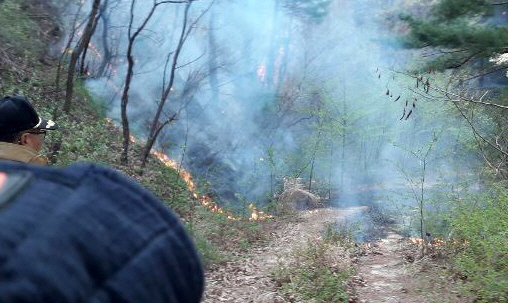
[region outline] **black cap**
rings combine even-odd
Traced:
[[[53,130],[57,129],[57,125],[53,121],[41,119],[31,104],[24,98],[7,96],[0,100],[0,134],[13,134],[32,129],[49,130]]]

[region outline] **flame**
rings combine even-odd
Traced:
[[[431,241],[426,243],[423,239],[419,238],[410,238],[411,243],[415,245],[421,246],[425,246],[425,245],[433,247],[441,247],[451,243],[455,245],[459,244],[465,246],[469,245],[469,242],[466,240],[457,240],[455,239],[451,241],[446,241],[438,238],[434,239]]]
[[[200,201],[201,205],[213,212],[226,216],[228,220],[233,221],[240,221],[240,219],[236,217],[232,214],[225,211],[223,209],[213,202],[212,198],[205,196],[200,196],[198,195],[195,183],[193,182],[192,175],[188,172],[180,167],[177,162],[171,159],[165,154],[161,152],[157,151],[152,151],[151,154],[166,166],[170,167],[179,172],[181,178],[187,185],[188,190],[192,193],[193,197]],[[260,211],[252,204],[249,205],[250,216],[249,221],[264,221],[268,219],[272,218],[272,216]]]
[[[258,78],[259,78],[261,82],[265,82],[266,78],[267,71],[266,64],[263,62],[260,66],[257,71]]]
[[[259,212],[255,206],[256,205],[250,204],[249,206],[249,210],[251,214],[249,221],[263,221],[272,218],[273,216],[263,213],[265,212],[260,211]]]

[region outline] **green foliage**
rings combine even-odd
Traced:
[[[37,49],[43,47],[38,43],[37,36],[37,30],[38,26],[27,16],[26,8],[22,9],[25,1],[9,0],[5,0],[0,7],[0,42],[2,45],[2,49],[7,50],[18,55],[36,51]]]
[[[338,244],[344,247],[350,247],[354,242],[354,233],[358,230],[358,226],[352,225],[345,222],[337,222],[333,223],[325,223],[322,237],[324,242],[332,244]]]
[[[487,195],[475,195],[471,196],[459,206],[452,222],[454,233],[454,238],[459,239],[456,249],[458,254],[455,260],[455,269],[465,280],[464,291],[477,297],[477,302],[508,302],[508,195],[505,188],[496,188]]]
[[[62,166],[68,165],[72,163],[85,161],[107,165],[115,162],[117,157],[116,152],[111,149],[112,142],[120,142],[120,133],[111,133],[111,126],[104,120],[100,119],[96,120],[92,123],[82,123],[64,118],[57,120],[60,127],[60,131],[50,133],[48,142],[54,142],[63,141],[57,155],[57,165]]]
[[[484,25],[472,25],[466,20],[457,20],[447,23],[437,23],[434,21],[429,21],[417,20],[410,17],[405,17],[404,20],[408,22],[412,30],[411,34],[406,41],[405,45],[411,47],[420,48],[428,46],[441,47],[452,49],[466,48],[471,52],[481,52],[489,55],[495,52],[499,52],[506,44],[504,39],[508,38],[508,28],[502,27],[497,28]]]
[[[504,52],[508,35],[508,28],[504,26],[495,26],[487,21],[493,10],[492,6],[487,0],[440,0],[433,8],[428,16],[422,19],[402,14],[401,19],[407,22],[410,28],[410,33],[403,40],[403,45],[408,48],[421,48],[432,47],[443,50],[429,60],[426,68],[438,70],[460,68],[478,59],[488,59],[499,53]],[[485,60],[484,64],[489,65],[488,60]]]
[[[433,10],[433,14],[438,20],[442,22],[446,22],[453,19],[461,17],[467,17],[469,18],[477,16],[484,16],[488,15],[492,13],[493,9],[491,2],[484,0],[443,0],[436,5]]]
[[[281,265],[274,273],[274,278],[281,288],[283,294],[290,297],[296,297],[303,300],[310,300],[321,303],[347,302],[349,297],[347,293],[347,286],[354,273],[350,266],[340,267],[333,258],[337,252],[332,250],[335,245],[325,241],[313,242],[309,241],[305,247],[295,249],[290,256],[292,260],[289,264]]]
[[[208,268],[213,264],[219,263],[223,262],[227,260],[225,255],[219,251],[218,247],[210,242],[205,238],[204,238],[202,234],[194,232],[194,229],[188,228],[187,230],[193,238],[198,252],[200,256],[204,266]]]

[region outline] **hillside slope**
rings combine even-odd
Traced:
[[[120,160],[122,145],[122,138],[119,128],[106,118],[104,108],[87,91],[81,78],[76,79],[76,84],[72,112],[68,115],[62,113],[61,109],[65,95],[64,88],[66,62],[62,62],[62,69],[58,77],[59,55],[50,55],[50,50],[63,34],[57,21],[56,12],[46,0],[6,0],[0,2],[0,95],[19,95],[27,97],[44,119],[53,118],[60,126],[60,131],[48,135],[44,152],[57,168],[76,162],[84,161],[112,167],[142,184],[162,200],[166,206],[178,214],[184,222],[195,239],[196,244],[203,257],[203,261],[208,265],[228,257],[229,251],[244,248],[264,238],[261,232],[266,224],[262,226],[257,222],[250,222],[246,219],[231,223],[225,215],[210,211],[211,207],[205,207],[198,198],[197,189],[190,187],[181,177],[181,172],[165,164],[155,157],[151,156],[143,175],[139,169],[140,165],[141,143],[132,143],[129,165],[121,165]],[[224,241],[226,234],[229,241]],[[55,80],[60,76],[60,82]]]

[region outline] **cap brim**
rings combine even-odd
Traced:
[[[53,121],[52,120],[48,120],[40,119],[39,123],[34,127],[34,129],[49,130],[54,130],[58,129],[58,125]]]

